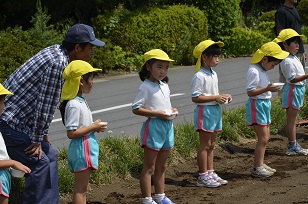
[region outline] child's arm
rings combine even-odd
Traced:
[[[271,84],[273,83],[270,83],[267,87],[259,88],[253,90],[247,91],[247,95],[250,97],[256,96],[268,91],[274,92],[278,92],[279,90],[279,86],[275,86]]]
[[[297,76],[293,79],[289,81],[292,83],[295,83],[308,79],[308,74],[306,74],[301,76]]]
[[[15,160],[0,160],[0,169],[10,168],[10,167],[15,169],[18,170],[22,171],[26,173],[30,173],[31,172],[30,168],[29,168],[21,163]]]
[[[170,118],[168,114],[163,110],[150,110],[140,107],[141,108],[134,109],[132,110],[134,114],[147,117],[156,117],[166,120],[170,120]],[[173,112],[178,111],[174,108],[172,108]]]
[[[231,98],[231,95],[227,94],[219,94],[221,95],[217,95],[209,96],[201,95],[194,97],[192,97],[192,101],[195,103],[200,103],[213,102],[213,101],[218,103],[223,104]]]
[[[88,126],[82,128],[78,128],[73,130],[67,130],[67,136],[69,139],[73,139],[77,138],[82,137],[92,132],[100,132],[104,131],[107,127],[108,126],[104,124],[100,124],[101,121],[100,120],[96,120],[95,122]]]

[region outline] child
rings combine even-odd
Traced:
[[[199,43],[194,49],[193,54],[195,58],[198,58],[196,65],[196,72],[192,79],[192,101],[197,105],[194,111],[194,129],[199,132],[199,137],[200,145],[197,154],[197,161],[199,170],[199,174],[197,182],[197,186],[216,187],[227,184],[228,182],[217,175],[214,170],[213,157],[214,159],[214,149],[217,132],[222,130],[222,110],[220,104],[229,103],[233,100],[230,94],[219,94],[218,83],[218,78],[216,73],[212,68],[217,66],[219,62],[219,56],[221,53],[221,48],[225,44],[222,42],[215,42],[211,40],[206,40]]]
[[[88,94],[91,90],[93,84],[94,72],[101,70],[93,68],[88,62],[80,60],[74,60],[66,67],[62,75],[65,80],[62,90],[61,97],[63,101],[60,106],[60,110],[63,122],[67,130],[67,137],[71,139],[68,150],[68,164],[70,171],[74,173],[74,183],[73,204],[86,204],[86,192],[92,170],[97,170],[98,166],[99,147],[97,139],[94,134],[94,132],[99,132],[104,131],[107,127],[106,125],[100,124],[100,120],[93,121],[91,112],[86,101],[82,96],[83,93]]]
[[[21,171],[25,173],[29,173],[32,171],[26,166],[25,166],[19,162],[14,160],[11,160],[8,155],[4,141],[2,136],[0,132],[0,186],[0,204],[8,204],[8,200],[11,186],[11,176],[9,172],[9,168],[13,168]],[[11,92],[6,89],[0,83],[0,112],[1,114],[4,107],[4,100],[6,95],[13,95]]]
[[[286,79],[286,83],[283,90],[282,97],[282,106],[286,111],[286,115],[287,119],[286,124],[286,133],[289,141],[288,146],[287,155],[308,155],[308,149],[303,149],[296,140],[296,123],[298,112],[303,105],[306,83],[305,81],[308,77],[308,73],[306,75],[302,64],[296,55],[299,49],[299,45],[303,36],[298,34],[295,30],[291,29],[283,29],[279,34],[274,40],[274,42],[279,43],[283,49],[289,52],[289,56],[280,63],[281,71]]]
[[[173,62],[165,52],[159,49],[154,49],[145,53],[144,56],[145,63],[139,73],[139,77],[143,82],[139,87],[138,93],[132,104],[133,113],[139,115],[147,117],[147,119],[143,124],[141,131],[140,145],[144,148],[144,164],[140,179],[140,185],[143,198],[143,204],[174,204],[169,198],[165,196],[164,190],[165,174],[168,156],[170,151],[174,145],[174,137],[173,122],[169,114],[167,114],[170,110],[174,113],[178,113],[176,108],[172,108],[170,100],[170,91],[167,83],[168,79],[167,75],[169,66],[169,62]],[[151,176],[154,171],[155,202],[151,196]]]
[[[256,51],[252,58],[246,77],[246,85],[247,95],[250,97],[246,103],[246,114],[247,124],[253,127],[257,135],[258,140],[256,146],[254,154],[254,166],[250,169],[252,177],[258,177],[262,178],[272,176],[276,170],[264,164],[264,158],[266,146],[270,137],[270,133],[269,126],[271,122],[270,112],[271,108],[271,104],[270,99],[272,96],[272,92],[277,92],[280,88],[271,84],[265,71],[271,70],[285,58],[288,56],[288,53],[282,50],[279,45],[274,42],[269,42],[261,46],[261,48]]]

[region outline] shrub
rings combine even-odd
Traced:
[[[0,81],[2,82],[17,68],[29,58],[33,55],[34,51],[35,52],[33,47],[28,44],[27,42],[23,41],[21,36],[25,35],[24,34],[24,31],[22,31],[21,27],[17,27],[13,29],[12,28],[8,28],[4,31],[0,31],[0,48],[1,46],[0,53]]]
[[[167,52],[171,58],[174,58],[178,64],[191,64],[195,61],[192,55],[193,48],[202,40],[207,39],[207,19],[204,13],[198,9],[193,7],[189,7],[185,5],[175,5],[162,8],[157,8],[145,9],[132,12],[120,18],[120,21],[115,28],[111,30],[107,37],[111,42],[112,44],[120,46],[125,52],[129,51],[133,54],[142,54],[151,49],[159,48]]]
[[[208,24],[209,34],[212,39],[217,39],[217,37],[226,36],[230,34],[230,30],[235,27],[239,26],[239,24],[241,17],[240,0],[214,0],[212,1],[206,1],[206,3],[204,3],[203,9],[208,19]]]
[[[225,36],[221,39],[225,44],[224,51],[227,56],[246,56],[252,54],[258,49],[262,46],[261,45],[267,42],[273,40],[267,38],[260,33],[256,31],[254,31],[250,29],[246,29],[238,27],[231,29],[231,33],[229,36]]]
[[[297,8],[298,11],[300,15],[301,19],[301,24],[304,26],[308,26],[308,12],[307,14],[308,6],[308,0],[301,0]]]
[[[265,12],[258,18],[258,22],[264,22],[262,21],[269,22],[274,22],[275,20],[275,16],[276,10],[270,10],[272,11]]]

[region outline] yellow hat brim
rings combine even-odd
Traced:
[[[0,95],[13,95],[13,93],[8,90],[1,84],[0,85]]]

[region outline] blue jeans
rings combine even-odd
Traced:
[[[59,204],[58,172],[58,156],[56,150],[46,141],[42,141],[41,144],[43,152],[42,157],[39,161],[38,156],[30,157],[25,154],[24,150],[32,143],[30,138],[27,134],[17,131],[13,129],[4,121],[0,119],[0,130],[3,136],[7,149],[7,151],[11,159],[16,160],[22,163],[27,166],[31,169],[31,174],[26,174],[25,181],[25,187],[23,195],[23,204]]]

